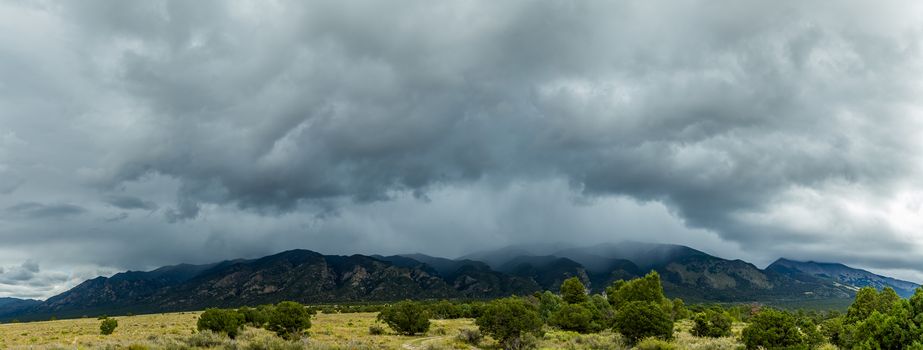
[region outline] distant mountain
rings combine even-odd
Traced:
[[[460,262],[457,270],[445,277],[429,265],[409,258],[398,257],[378,258],[363,255],[343,256],[324,255],[306,250],[293,250],[253,260],[236,260],[207,265],[179,265],[165,267],[148,272],[131,271],[108,277],[98,277],[84,282],[68,291],[24,308],[0,309],[0,320],[16,318],[24,320],[57,317],[74,317],[106,314],[141,313],[194,310],[210,307],[226,307],[272,303],[284,300],[291,300],[307,303],[321,303],[359,301],[385,301],[405,299],[466,298],[487,298],[529,294],[541,289],[539,285],[529,279],[496,272],[482,262]]]
[[[577,277],[588,287],[593,288],[593,282],[590,278],[584,266],[570,259],[553,256],[519,256],[507,262],[497,269],[502,272],[521,277],[530,279],[539,285],[544,290],[558,290],[563,281],[572,277]]]
[[[22,299],[6,297],[0,297],[0,314],[5,314],[21,312],[37,305],[41,303],[40,301],[31,299]]]
[[[798,302],[816,300],[848,301],[861,286],[892,287],[902,296],[909,296],[918,285],[838,264],[795,261],[780,259],[764,270],[744,261],[719,258],[685,246],[631,242],[583,247],[564,247],[554,251],[552,246],[512,247],[472,254],[460,259],[448,259],[419,254],[384,256],[353,255],[349,256],[324,255],[306,250],[293,250],[252,260],[233,260],[205,265],[184,264],[164,267],[147,272],[131,271],[88,280],[65,292],[43,301],[0,298],[0,320],[24,320],[116,314],[197,310],[209,307],[231,307],[291,300],[307,303],[322,303],[454,298],[477,299],[529,294],[543,290],[556,290],[566,278],[577,277],[597,293],[616,280],[639,277],[655,269],[661,276],[665,292],[670,297],[679,297],[691,302]]]
[[[842,285],[852,290],[857,290],[862,287],[870,286],[880,290],[886,287],[890,287],[903,297],[909,298],[920,285],[915,283],[878,275],[864,270],[852,268],[838,263],[824,263],[811,261],[805,262],[796,261],[780,258],[765,269],[768,271],[789,276],[796,279],[804,279],[808,277],[816,281],[828,281]]]
[[[509,275],[493,270],[485,263],[466,259],[454,260],[419,254],[408,254],[384,257],[377,256],[379,259],[390,262],[398,266],[423,269],[434,272],[464,297],[477,298],[483,295],[509,294],[522,294],[527,291],[541,290],[540,285],[528,279]]]
[[[527,244],[513,245],[501,248],[471,253],[458,258],[457,260],[471,260],[484,262],[495,269],[512,259],[521,256],[531,256],[552,255],[562,249],[574,247],[573,245],[564,243],[553,243],[549,244]]]
[[[686,246],[667,244],[628,242],[600,244],[584,247],[571,247],[553,251],[545,256],[567,258],[584,266],[588,274],[593,290],[600,291],[614,280],[638,277],[652,270],[660,272],[666,294],[672,297],[680,297],[690,301],[785,301],[807,299],[840,299],[851,298],[859,286],[870,285],[880,288],[890,286],[903,295],[912,294],[917,285],[913,283],[879,276],[839,264],[834,264],[848,269],[849,273],[843,272],[837,274],[827,271],[830,276],[844,276],[837,279],[824,278],[822,273],[803,267],[804,271],[785,267],[784,258],[764,271],[745,261],[723,259]],[[492,262],[491,266],[502,271],[520,257],[510,254],[516,252],[528,257],[535,254],[526,246],[511,246],[495,250],[481,252],[468,255],[482,257]]]

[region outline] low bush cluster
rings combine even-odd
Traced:
[[[386,307],[378,314],[378,320],[383,322],[396,332],[405,335],[410,335],[428,332],[430,325],[428,310],[419,303],[407,300]]]
[[[696,336],[701,337],[710,337],[714,338],[730,336],[733,320],[727,312],[719,308],[711,308],[697,314],[693,319],[694,324],[691,333]]]
[[[236,338],[242,328],[246,325],[258,328],[264,328],[274,332],[280,337],[287,340],[300,338],[306,329],[311,328],[311,318],[315,312],[296,302],[285,301],[274,305],[263,305],[256,308],[224,309],[213,308],[208,309],[199,316],[197,323],[197,329],[201,332],[206,331],[225,335],[232,339]]]

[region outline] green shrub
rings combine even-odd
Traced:
[[[649,337],[656,337],[662,339],[672,339],[673,327],[672,315],[667,313],[657,304],[647,301],[631,301],[624,305],[617,312],[615,316],[615,327],[617,331],[623,335],[629,344],[636,344],[639,340]]]
[[[536,293],[532,296],[535,300],[541,317],[544,322],[549,322],[553,315],[555,313],[565,304],[562,298],[558,295],[546,290],[546,291],[540,293]]]
[[[385,331],[383,327],[377,325],[373,325],[369,327],[369,334],[372,335],[381,335],[385,334]]]
[[[923,288],[918,288],[909,300],[902,299],[890,288],[884,288],[880,293],[873,288],[862,288],[857,294],[855,300],[848,310],[839,328],[834,323],[823,328],[824,333],[837,335],[836,343],[843,348],[870,349],[904,349],[923,348],[923,328]]]
[[[806,345],[811,348],[815,348],[825,342],[825,338],[812,318],[806,317],[802,317],[796,322],[802,335],[803,340]]]
[[[803,337],[795,322],[794,318],[788,313],[768,308],[765,308],[750,319],[750,324],[742,331],[742,340],[747,349],[774,349],[806,347]]]
[[[606,292],[609,303],[618,311],[624,304],[634,301],[645,301],[660,304],[665,299],[659,275],[656,271],[652,271],[641,278],[634,279],[630,281],[617,280],[611,286],[606,288]]]
[[[504,349],[526,349],[535,344],[534,335],[540,334],[543,323],[536,307],[522,299],[515,297],[510,297],[492,301],[482,308],[480,316],[475,321],[481,332],[492,337],[500,343]]]
[[[238,311],[244,318],[244,324],[257,328],[264,328],[268,322],[273,309],[273,305],[261,305],[255,308],[247,307],[241,307]]]
[[[268,319],[266,328],[286,340],[290,340],[299,338],[303,335],[305,330],[311,328],[311,319],[313,312],[300,303],[289,301],[284,301],[277,304],[273,309]]]
[[[678,348],[675,345],[669,342],[656,338],[646,338],[636,345],[636,350],[674,350]]]
[[[400,334],[406,335],[410,335],[427,332],[430,326],[429,316],[426,309],[420,304],[412,301],[407,300],[392,305],[382,310],[378,315],[377,319],[388,325],[391,329]]]
[[[580,333],[590,333],[598,331],[600,327],[594,323],[594,313],[591,308],[585,303],[579,304],[565,304],[559,310],[553,314],[551,319],[549,320],[549,324],[563,330],[574,331]]]
[[[832,344],[839,346],[843,346],[843,323],[844,317],[840,316],[824,320],[820,325],[820,330],[822,335]]]
[[[573,304],[585,302],[589,299],[585,285],[576,277],[572,277],[564,280],[560,288],[560,293],[563,301],[569,304]]]
[[[683,300],[679,298],[674,298],[672,301],[672,314],[674,321],[684,319],[689,317],[689,310],[685,306],[685,304]]]
[[[99,328],[102,335],[108,335],[112,334],[117,327],[118,323],[116,319],[106,318],[101,321]]]
[[[434,319],[456,319],[465,317],[465,310],[460,305],[444,300],[428,305],[429,315]]]
[[[239,313],[235,310],[211,308],[205,310],[199,317],[197,323],[197,329],[200,331],[206,330],[218,333],[226,334],[229,338],[234,339],[237,335],[244,324],[244,316]]]
[[[483,335],[481,334],[480,330],[476,329],[471,329],[465,328],[467,329],[461,329],[458,334],[456,338],[460,341],[474,346],[478,346],[483,339]]]
[[[694,324],[691,333],[696,336],[701,337],[725,337],[731,335],[731,328],[733,321],[730,315],[725,311],[718,309],[708,309],[703,312],[696,314],[693,320]]]

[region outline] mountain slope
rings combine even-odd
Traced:
[[[21,312],[37,305],[41,303],[40,301],[31,299],[23,299],[4,297],[0,297],[0,314],[4,314]]]
[[[837,283],[850,290],[857,290],[862,287],[873,287],[879,290],[889,286],[904,298],[910,297],[920,285],[910,282],[879,275],[863,270],[854,268],[838,263],[824,263],[811,261],[803,262],[780,258],[766,268],[766,272],[772,272],[799,280],[818,281],[825,281]]]
[[[593,282],[590,278],[584,266],[570,259],[553,256],[519,256],[506,263],[498,268],[502,272],[521,277],[528,278],[538,284],[542,289],[557,291],[564,280],[573,277],[577,277],[589,288],[593,288]]]
[[[98,277],[84,282],[68,291],[28,307],[0,311],[0,319],[20,318],[24,320],[51,317],[74,317],[88,315],[196,310],[208,307],[225,307],[271,303],[288,300],[310,303],[354,301],[386,301],[410,298],[418,299],[435,298],[492,298],[516,294],[523,295],[540,290],[540,286],[530,279],[500,273],[481,263],[462,264],[451,279],[446,279],[426,264],[407,258],[397,263],[364,255],[342,256],[329,256],[306,250],[293,250],[253,260],[236,260],[207,265],[184,265],[170,266],[147,272],[125,272],[109,277]]]

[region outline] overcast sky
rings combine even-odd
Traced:
[[[763,267],[778,257],[840,262],[923,283],[923,12],[919,1],[704,1],[257,1],[0,1],[0,296],[46,298],[93,276],[183,262],[202,263],[302,248],[333,254],[418,252],[449,257],[507,244],[563,241],[578,244],[632,240],[685,244],[725,258],[741,258]]]

